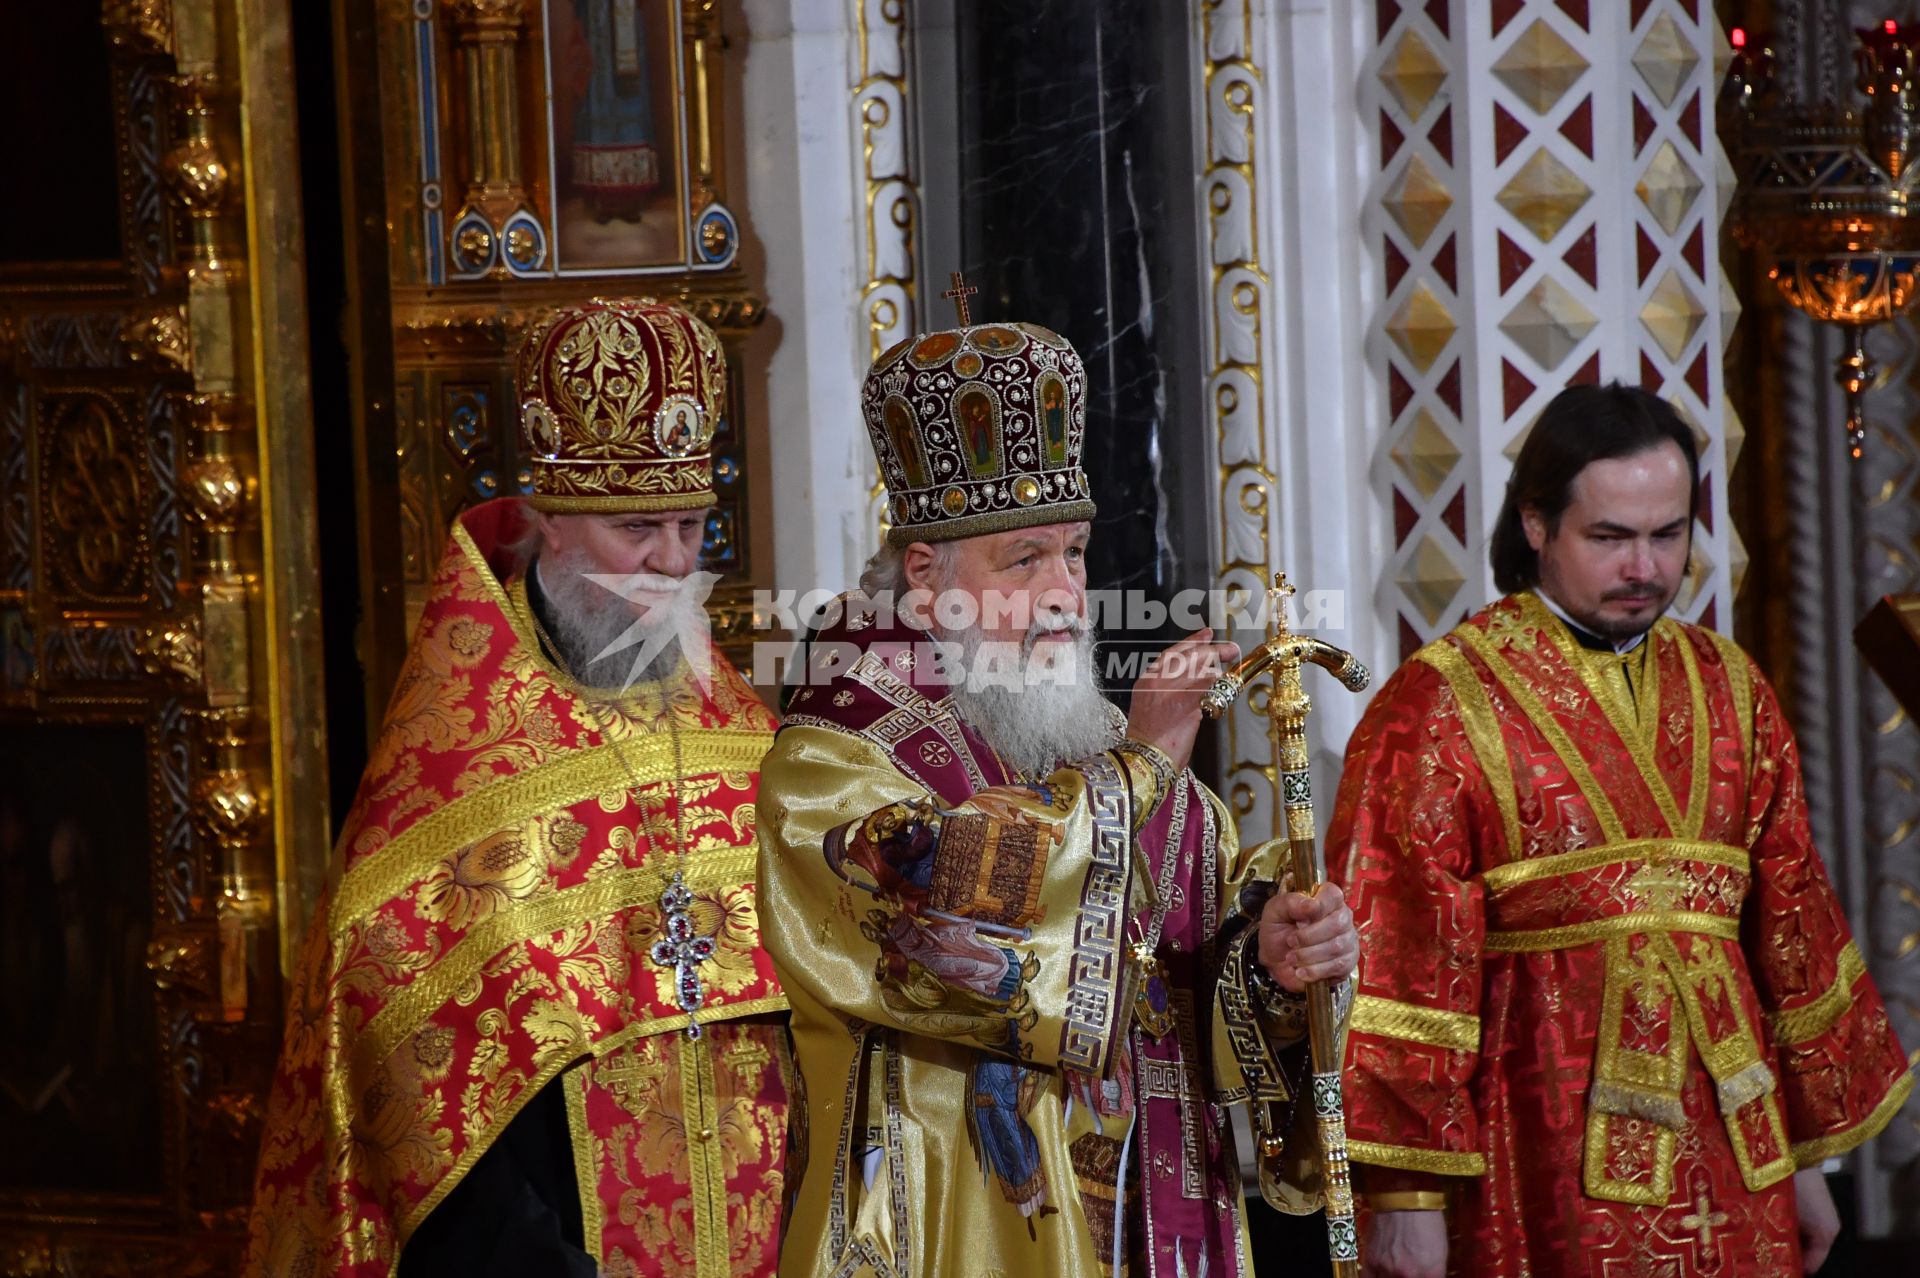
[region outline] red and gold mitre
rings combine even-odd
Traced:
[[[561,513],[660,511],[700,508],[713,500],[711,442],[725,408],[726,365],[718,340],[707,325],[677,306],[646,299],[597,300],[553,311],[530,330],[521,348],[516,373],[522,440],[532,475],[531,504],[538,510]]]
[[[1096,511],[1080,461],[1084,437],[1086,380],[1082,361],[1064,337],[1031,323],[964,325],[908,339],[884,352],[865,376],[862,410],[890,497],[890,542],[895,546],[956,539],[1026,527],[1091,519]]]

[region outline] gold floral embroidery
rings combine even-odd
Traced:
[[[423,918],[461,931],[516,902],[531,896],[546,880],[548,867],[534,832],[524,827],[498,831],[442,859],[421,885],[416,896],[418,907]]]

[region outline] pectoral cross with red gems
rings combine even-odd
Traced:
[[[704,1003],[704,990],[698,974],[698,964],[712,957],[716,949],[714,937],[697,935],[690,909],[695,897],[677,872],[661,898],[666,935],[651,946],[651,959],[660,966],[675,969],[676,1002],[690,1016],[685,1032],[689,1039],[700,1039],[702,1030],[695,1016]]]
[[[963,274],[957,271],[951,273],[952,287],[942,295],[956,304],[960,328],[965,328],[971,324],[969,309],[968,298],[978,293],[977,287],[966,285]]]

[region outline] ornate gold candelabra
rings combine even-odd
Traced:
[[[1368,686],[1371,672],[1351,654],[1311,637],[1291,634],[1285,618],[1284,601],[1295,591],[1278,572],[1268,596],[1268,638],[1217,681],[1202,700],[1207,716],[1219,719],[1252,681],[1265,672],[1270,678],[1266,710],[1283,805],[1292,882],[1297,890],[1312,894],[1326,879],[1325,863],[1317,847],[1305,726],[1312,703],[1300,683],[1303,664],[1312,663],[1329,670],[1349,691],[1360,692]],[[1311,982],[1307,991],[1313,1105],[1324,1172],[1327,1225],[1334,1273],[1340,1278],[1353,1278],[1358,1273],[1359,1255],[1342,1100],[1340,1042],[1331,983]],[[1262,1130],[1263,1152],[1273,1152],[1279,1133]],[[1281,844],[1278,836],[1255,854],[1256,864]]]
[[[1841,324],[1848,337],[1847,351],[1836,361],[1836,379],[1847,395],[1848,450],[1856,460],[1863,451],[1865,428],[1861,397],[1879,375],[1863,344],[1867,327],[1905,315],[1916,300],[1915,279],[1920,267],[1920,224],[1913,201],[1916,177],[1908,162],[1920,137],[1915,102],[1916,29],[1888,21],[1879,27],[1856,30],[1856,87],[1866,100],[1864,109],[1775,101],[1772,49],[1742,39],[1730,65],[1720,111],[1734,122],[1734,148],[1740,164],[1740,186],[1735,202],[1735,235],[1741,244],[1770,256],[1769,275],[1789,303],[1817,320]]]

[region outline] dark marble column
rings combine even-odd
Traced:
[[[1143,589],[1163,598],[1173,590],[1207,584],[1205,458],[1194,375],[1200,366],[1198,247],[1194,222],[1194,172],[1185,6],[1150,0],[968,0],[955,6],[958,88],[959,226],[963,263],[928,262],[930,322],[940,328],[953,321],[937,295],[955,265],[982,291],[972,300],[975,319],[1027,320],[1051,327],[1071,340],[1087,365],[1089,391],[1086,465],[1100,509],[1088,562],[1093,586]]]

